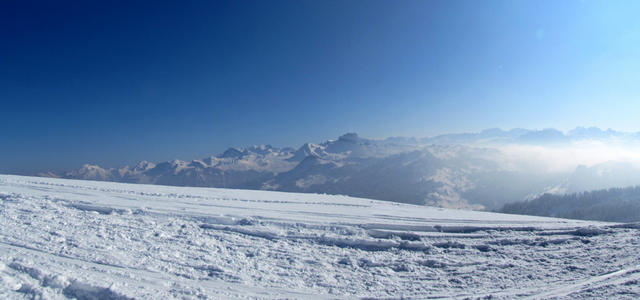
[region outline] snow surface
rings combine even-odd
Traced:
[[[189,188],[0,175],[0,298],[91,299],[179,299],[288,298],[304,299],[401,298],[470,298],[491,296],[495,298],[640,298],[640,233],[638,224],[614,224],[425,207],[342,196],[205,188]]]

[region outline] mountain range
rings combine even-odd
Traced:
[[[586,141],[597,141],[601,143],[632,145],[640,142],[640,134],[580,127],[566,133],[553,129],[536,130],[516,129],[508,130],[490,129],[475,133],[448,134],[424,138],[393,137],[384,139],[367,139],[350,132],[336,139],[316,144],[306,143],[298,148],[264,145],[241,148],[230,148],[218,155],[190,161],[176,160],[156,163],[143,161],[135,165],[118,168],[105,168],[87,163],[79,169],[60,173],[46,172],[38,175],[48,177],[183,186],[212,187],[337,194],[399,202],[455,208],[495,209],[506,203],[535,197],[544,193],[577,192],[594,189],[640,184],[640,169],[633,164],[622,161],[604,161],[589,165],[578,164],[567,170],[554,171],[522,165],[537,165],[526,157],[514,157],[505,147],[513,146],[558,149],[566,149],[575,143]]]

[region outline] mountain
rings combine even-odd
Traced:
[[[517,202],[505,204],[500,211],[504,213],[554,217],[588,220],[593,220],[617,222],[640,222],[640,186],[634,186],[625,188],[615,188],[569,194],[561,195],[545,194],[535,199],[521,202]]]
[[[536,130],[516,129],[510,130],[488,129],[478,133],[451,134],[422,139],[396,137],[384,139],[366,139],[352,132],[318,144],[306,143],[296,149],[288,147],[281,148],[268,145],[251,146],[244,148],[229,148],[219,155],[188,161],[177,160],[155,163],[143,161],[136,165],[119,168],[102,168],[96,165],[86,164],[82,168],[62,173],[42,173],[46,177],[185,186],[273,190],[282,191],[339,194],[398,202],[456,208],[485,209],[496,209],[509,202],[532,198],[546,192],[571,192],[635,184],[640,184],[640,171],[625,162],[620,162],[561,170],[547,171],[544,166],[531,158],[531,151],[539,151],[539,147],[553,147],[587,140],[608,141],[633,140],[635,135],[594,128],[577,128],[565,134],[553,129]],[[528,151],[525,155],[513,155],[513,145]]]
[[[539,193],[539,195],[546,193],[553,194],[569,194],[587,191],[631,186],[640,184],[640,166],[637,162],[621,161],[608,161],[589,166],[583,165],[578,165],[572,172],[562,179],[558,180],[556,184],[552,184],[543,192]]]
[[[605,189],[610,188],[635,185],[640,183],[640,168],[637,164],[619,161],[609,161],[589,167],[582,165],[578,166],[562,187],[568,193],[574,193],[587,190]]]
[[[565,133],[552,128],[548,128],[540,130],[532,130],[517,128],[507,131],[497,128],[487,129],[477,133],[446,134],[420,139],[420,143],[433,144],[454,144],[477,145],[479,144],[486,145],[522,144],[537,145],[557,145],[586,140],[611,141],[611,140],[636,143],[640,142],[640,133],[630,133],[617,131],[610,129],[605,130],[595,127],[577,127]]]

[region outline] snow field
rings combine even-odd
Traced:
[[[459,298],[492,296],[498,298],[529,297],[533,298],[576,297],[613,298],[639,298],[640,227],[635,224],[617,224],[497,214],[408,205],[341,196],[219,189],[155,186],[0,175],[0,298],[93,299],[145,299],[149,298],[238,299],[308,298],[326,299],[362,297],[373,298]]]

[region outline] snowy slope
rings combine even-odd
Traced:
[[[94,299],[235,298],[272,298],[325,299],[363,297],[386,298],[456,298],[493,296],[499,298],[529,297],[534,298],[570,297],[623,298],[640,298],[640,251],[640,235],[636,224],[615,224],[442,209],[339,196],[223,189],[174,187],[0,175],[0,298]]]

